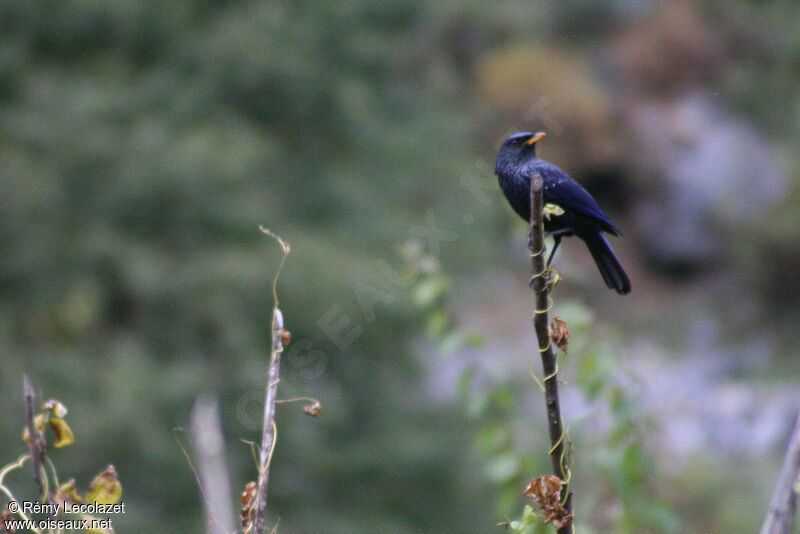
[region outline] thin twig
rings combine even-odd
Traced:
[[[272,347],[268,386],[266,392],[265,409],[259,463],[259,475],[254,519],[255,533],[263,532],[267,498],[267,491],[269,471],[276,433],[274,421],[275,407],[279,377],[280,357],[283,347],[279,331],[283,328],[283,320],[281,311],[276,307],[273,312],[272,335]]]
[[[5,485],[4,480],[6,475],[17,469],[21,469],[26,460],[31,456],[26,454],[19,457],[17,461],[4,466],[0,472],[0,489],[7,497],[9,501],[20,502]],[[30,519],[20,507],[15,514],[25,521],[30,521]],[[35,534],[40,534],[41,530],[32,525],[31,524],[30,528]]]
[[[787,534],[791,532],[793,519],[795,515],[798,493],[798,480],[800,476],[800,414],[798,414],[779,476],[775,492],[771,501],[769,510],[761,527],[760,534]]]
[[[546,407],[551,447],[549,452],[554,474],[565,483],[562,490],[562,500],[567,511],[572,512],[572,492],[570,482],[568,459],[565,447],[565,433],[561,416],[558,391],[557,359],[550,340],[548,314],[551,302],[544,258],[545,247],[544,243],[542,178],[537,172],[531,179],[531,192],[530,235],[529,244],[532,260],[533,286],[536,296],[536,308],[533,320],[543,367]],[[567,534],[573,531],[571,523],[559,529],[558,534]]]
[[[42,445],[39,438],[39,431],[36,429],[34,421],[34,413],[35,391],[31,381],[27,375],[24,375],[24,388],[25,410],[26,422],[30,440],[29,441],[30,446],[34,480],[39,490],[40,495],[45,498],[44,491],[44,487],[41,474],[42,468]]]
[[[286,259],[291,250],[289,243],[284,240],[270,230],[262,226],[259,226],[259,230],[263,233],[274,238],[278,242],[281,247],[283,252],[280,263],[273,279],[272,288],[273,304],[276,309],[279,305],[279,301],[277,291],[277,282]]]
[[[272,320],[271,355],[268,381],[266,391],[262,437],[259,455],[259,474],[253,520],[254,533],[260,534],[264,529],[264,523],[266,511],[269,470],[277,434],[277,428],[274,422],[275,408],[279,379],[280,355],[283,350],[283,339],[284,327],[282,313],[279,308],[277,285],[281,270],[290,251],[290,244],[269,230],[260,225],[259,231],[276,239],[281,247],[283,254],[272,284],[273,307]]]
[[[276,400],[276,404],[292,403],[297,402],[319,402],[317,399],[309,397],[295,397],[288,399],[282,399]]]

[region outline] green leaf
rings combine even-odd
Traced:
[[[466,335],[464,342],[468,345],[475,348],[482,348],[485,344],[485,338],[481,334],[475,333],[471,333]]]
[[[415,304],[421,308],[427,308],[434,304],[437,299],[446,291],[448,285],[445,279],[441,277],[434,277],[421,280],[416,286],[413,291],[413,299]]]
[[[446,330],[449,319],[447,313],[443,310],[434,310],[428,317],[426,323],[426,330],[428,335],[432,337],[438,337],[443,335]]]
[[[524,506],[523,514],[522,523],[526,525],[530,525],[535,523],[539,519],[533,508],[529,505]]]
[[[470,394],[476,374],[476,369],[475,365],[471,365],[463,370],[457,382],[457,389],[459,396],[466,398]]]
[[[510,481],[520,473],[519,459],[511,454],[503,454],[492,459],[485,465],[485,472],[490,481],[498,484],[502,484]]]
[[[657,502],[646,505],[642,513],[646,521],[653,526],[656,530],[669,534],[681,531],[681,522],[674,512],[662,503]]]
[[[476,438],[476,445],[485,455],[489,456],[493,455],[502,449],[506,448],[509,442],[509,432],[506,426],[497,423],[496,425],[485,427],[479,433]]]
[[[446,357],[451,356],[454,354],[463,346],[464,342],[463,338],[459,332],[452,332],[443,338],[440,344],[439,349],[442,356]]]
[[[522,519],[510,522],[508,526],[512,532],[519,534],[531,534],[535,531],[534,527],[535,527],[539,519],[531,506],[527,505],[524,507]]]

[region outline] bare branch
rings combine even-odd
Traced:
[[[267,490],[270,464],[274,447],[276,434],[274,421],[275,407],[279,377],[280,357],[283,347],[281,332],[283,328],[283,318],[280,309],[275,307],[273,311],[272,332],[272,347],[269,374],[269,379],[266,391],[265,409],[259,463],[259,475],[257,491],[257,498],[254,515],[255,533],[263,532],[267,500]]]
[[[25,410],[26,422],[30,440],[29,442],[30,446],[34,480],[39,490],[40,495],[44,497],[44,487],[42,479],[42,463],[43,445],[41,442],[39,432],[34,423],[34,416],[35,390],[29,377],[24,374],[24,388]]]
[[[271,354],[269,372],[269,377],[266,389],[262,435],[259,458],[259,476],[257,486],[251,526],[254,532],[258,534],[264,531],[264,523],[266,511],[269,468],[275,446],[277,430],[274,420],[277,391],[279,380],[280,356],[284,346],[284,339],[290,339],[288,333],[283,327],[283,317],[279,307],[277,284],[280,273],[286,259],[291,249],[289,244],[270,230],[260,226],[260,231],[278,241],[282,251],[282,257],[272,283],[273,311],[272,318]],[[246,531],[250,532],[249,526]]]
[[[789,534],[792,530],[792,523],[795,516],[798,492],[797,482],[800,477],[800,414],[798,414],[779,476],[776,489],[770,504],[769,510],[761,527],[760,534]]]
[[[557,359],[550,340],[548,314],[551,301],[544,257],[545,248],[544,241],[542,177],[537,173],[532,177],[530,192],[531,196],[530,231],[529,247],[531,252],[533,277],[532,285],[536,295],[536,308],[533,320],[543,367],[546,406],[551,448],[549,452],[554,473],[564,484],[561,491],[565,509],[568,513],[572,511],[572,491],[570,485],[569,464],[565,446],[565,434],[559,404],[557,368]],[[558,534],[567,534],[573,531],[569,523],[558,529]]]

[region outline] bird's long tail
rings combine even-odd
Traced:
[[[631,288],[630,281],[605,237],[601,232],[590,232],[580,236],[586,244],[607,286],[620,294],[626,294],[630,292]]]

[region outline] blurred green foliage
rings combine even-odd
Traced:
[[[119,530],[157,531],[164,523],[190,533],[201,529],[200,493],[172,432],[184,424],[194,397],[203,390],[221,394],[235,486],[255,476],[248,449],[240,440],[258,437],[256,398],[264,383],[271,281],[276,253],[256,228],[264,223],[294,245],[279,287],[287,324],[295,339],[287,354],[282,392],[311,392],[322,400],[325,417],[313,422],[281,407],[281,436],[274,463],[269,506],[286,532],[465,530],[485,516],[479,489],[469,481],[467,430],[446,404],[434,410],[416,391],[418,366],[407,350],[416,327],[408,282],[388,277],[381,267],[403,268],[398,249],[432,207],[441,223],[469,196],[457,180],[472,167],[470,119],[456,59],[447,44],[450,6],[400,2],[377,3],[203,2],[179,4],[24,1],[0,5],[2,212],[2,267],[0,321],[3,342],[2,419],[1,451],[15,451],[21,420],[19,387],[24,370],[45,390],[67,400],[77,414],[93,414],[73,422],[80,453],[65,460],[65,470],[84,480],[110,461],[131,490],[126,497],[131,513],[118,519]],[[339,343],[318,324],[338,324],[343,319],[354,339]],[[354,290],[367,279],[365,291],[382,290],[377,301]],[[428,299],[432,290],[419,285],[416,299]],[[487,221],[476,219],[475,233],[484,234]]]

